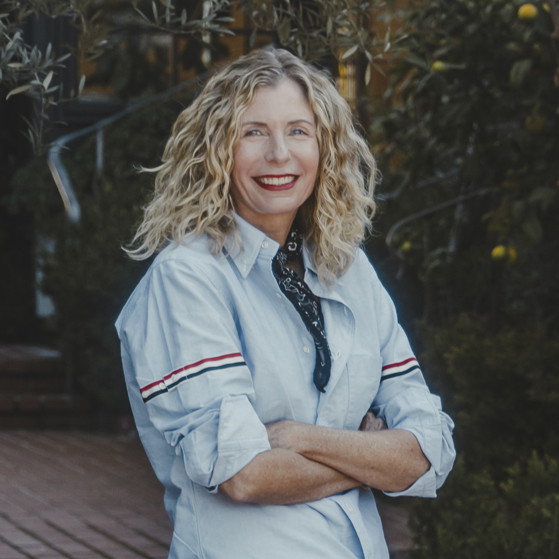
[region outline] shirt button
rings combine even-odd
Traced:
[[[305,353],[309,353],[310,352],[310,348],[309,346],[305,346],[304,345],[303,350]]]
[[[269,245],[268,241],[263,241],[261,246],[265,249],[266,247],[267,249]]]
[[[275,294],[278,299],[281,299],[281,294],[278,292],[275,293]]]
[[[349,511],[347,512],[352,512],[354,511],[354,507],[352,505],[348,505],[347,510]]]

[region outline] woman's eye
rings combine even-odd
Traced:
[[[307,133],[304,129],[300,128],[294,128],[291,133],[294,135],[307,135]]]
[[[262,132],[258,129],[250,129],[245,132],[245,136],[258,136],[262,134]]]

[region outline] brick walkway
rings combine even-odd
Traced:
[[[0,433],[0,559],[166,559],[171,527],[162,506],[162,491],[153,474],[137,439],[77,432],[39,431],[6,431]],[[408,557],[411,541],[404,510],[384,500],[380,504],[392,558],[403,559]]]
[[[82,559],[166,559],[170,532],[170,526],[162,505],[162,492],[136,439],[128,440],[114,436],[79,433],[28,431],[0,431],[0,559],[57,559],[61,558]]]

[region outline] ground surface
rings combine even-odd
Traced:
[[[0,559],[166,559],[171,529],[162,505],[162,491],[152,472],[138,440],[134,437],[92,434],[84,432],[34,431],[0,430]],[[401,507],[382,502],[381,506],[388,541],[394,559],[407,557],[411,542],[405,513]]]
[[[38,558],[43,559],[65,558],[80,559],[106,558],[115,559],[165,559],[170,533],[170,527],[162,506],[161,490],[151,471],[137,440],[86,433],[0,431],[0,558],[5,559]]]

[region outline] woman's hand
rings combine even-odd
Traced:
[[[281,448],[291,450],[297,452],[300,445],[297,444],[304,435],[308,427],[306,424],[288,420],[284,420],[266,425],[269,441],[272,448]]]
[[[359,427],[359,431],[368,431],[366,432],[375,431],[379,431],[387,429],[387,426],[383,419],[377,418],[370,410],[364,416]]]

